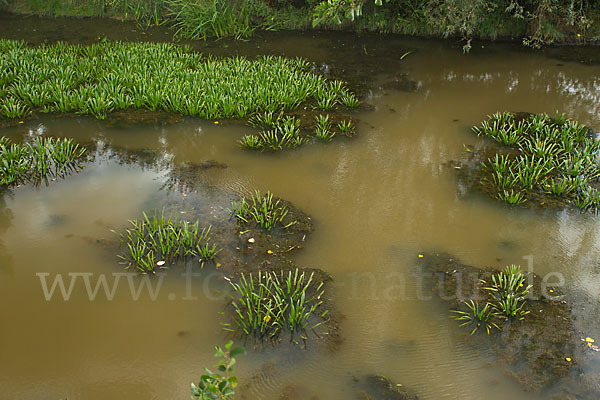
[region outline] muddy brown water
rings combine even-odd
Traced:
[[[357,137],[278,154],[255,154],[239,150],[235,140],[252,129],[191,119],[171,124],[117,124],[85,118],[43,116],[3,130],[1,134],[22,141],[38,135],[68,137],[134,152],[152,150],[158,155],[146,163],[125,163],[104,153],[77,175],[40,187],[21,187],[2,194],[0,210],[0,398],[145,399],[188,398],[190,382],[197,380],[205,367],[214,365],[213,346],[228,340],[221,328],[225,281],[209,266],[188,286],[176,267],[164,278],[155,300],[145,289],[135,301],[126,276],[121,278],[112,301],[102,292],[92,302],[85,290],[84,275],[94,284],[99,276],[123,272],[113,251],[106,248],[102,239],[115,239],[109,229],[124,229],[128,220],[171,201],[190,202],[205,210],[206,223],[226,217],[227,200],[217,193],[252,189],[271,190],[312,216],[315,230],[294,258],[299,265],[327,270],[335,280],[330,294],[345,318],[339,323],[342,341],[333,347],[313,340],[306,350],[285,343],[253,350],[238,360],[239,397],[249,399],[357,399],[357,379],[377,372],[414,389],[424,399],[543,399],[550,394],[528,392],[511,380],[489,350],[473,346],[443,305],[428,295],[415,262],[418,253],[442,251],[482,268],[499,268],[509,263],[532,264],[537,275],[560,274],[573,305],[575,326],[580,336],[600,339],[600,324],[596,316],[600,284],[600,225],[597,217],[570,211],[539,211],[508,208],[460,187],[453,161],[464,158],[466,145],[483,146],[468,128],[498,110],[549,112],[559,110],[600,131],[600,67],[504,44],[477,46],[468,57],[461,54],[459,44],[383,36],[357,36],[339,33],[264,33],[247,42],[219,41],[196,45],[203,51],[223,55],[281,54],[308,57],[319,70],[348,79],[362,92],[362,100],[374,107],[358,112]],[[168,31],[156,29],[142,33],[132,25],[100,20],[45,20],[0,16],[0,36],[40,42],[58,40],[92,42],[99,37],[127,40],[168,40]],[[194,193],[165,190],[170,162],[204,163],[214,159],[228,168],[206,168]],[[68,302],[58,293],[46,302],[40,274],[51,284],[57,274],[76,281]],[[596,379],[600,372],[597,353],[582,351],[580,372]],[[130,281],[136,288],[142,281],[138,276]]]

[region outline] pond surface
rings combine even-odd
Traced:
[[[428,252],[446,252],[469,264],[492,270],[514,262],[526,266],[530,259],[538,276],[558,271],[565,279],[564,289],[573,303],[575,327],[582,337],[600,338],[600,323],[596,317],[600,284],[600,227],[598,217],[567,211],[541,211],[507,207],[462,188],[454,161],[466,158],[465,145],[480,147],[487,143],[470,132],[470,128],[495,111],[562,112],[600,132],[600,67],[504,44],[477,46],[465,57],[458,44],[396,37],[313,32],[262,34],[247,42],[196,43],[204,52],[220,55],[278,54],[307,57],[322,71],[346,79],[357,88],[366,107],[357,113],[357,136],[277,154],[259,154],[242,151],[235,142],[252,128],[190,119],[166,123],[126,123],[69,117],[38,117],[2,130],[0,134],[20,141],[39,135],[69,137],[104,148],[81,173],[40,187],[22,187],[3,193],[0,202],[0,388],[3,398],[138,399],[188,398],[189,384],[214,364],[213,346],[228,340],[221,328],[225,280],[209,265],[193,281],[193,301],[181,269],[171,269],[154,300],[147,289],[135,300],[128,285],[139,286],[143,279],[123,277],[111,302],[102,292],[92,302],[85,290],[84,275],[94,284],[100,275],[124,272],[110,243],[131,218],[173,202],[202,210],[206,225],[227,217],[228,200],[221,193],[253,189],[270,190],[313,217],[314,229],[294,258],[298,265],[326,270],[334,279],[329,295],[344,316],[340,323],[341,341],[334,347],[310,340],[306,350],[284,343],[257,349],[238,359],[239,399],[358,399],[356,381],[369,374],[382,374],[413,389],[424,399],[546,399],[550,392],[529,393],[507,376],[504,368],[487,349],[474,346],[463,329],[448,316],[448,308],[429,294],[417,271],[417,254]],[[168,40],[166,30],[156,29],[143,34],[131,25],[111,21],[18,19],[7,15],[0,17],[0,37],[26,39],[34,43],[58,40],[92,42],[99,37],[127,40]],[[193,190],[183,192],[165,187],[174,163],[205,163],[212,159],[228,167],[203,169]],[[51,284],[57,273],[76,282],[68,302],[58,295],[46,302],[41,280]],[[599,353],[582,352],[579,372],[596,378],[600,374]],[[552,391],[559,391],[564,382],[558,381]]]

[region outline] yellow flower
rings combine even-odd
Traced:
[[[595,340],[589,337],[588,337],[584,340],[589,343],[594,343],[595,341]]]
[[[579,33],[578,32],[577,37],[581,37],[581,34]]]
[[[566,361],[569,362],[571,362],[572,361],[570,357],[566,357]]]
[[[270,321],[271,317],[269,315],[265,315],[265,317],[263,319],[264,322],[268,323]]]
[[[219,124],[219,121],[214,121],[214,124]]]
[[[268,250],[267,253],[271,255],[272,253],[273,255],[273,251],[272,250]]]
[[[424,256],[421,254],[418,255],[419,258],[423,258]]]

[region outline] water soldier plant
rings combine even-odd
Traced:
[[[38,183],[66,176],[79,170],[85,155],[86,149],[74,143],[72,139],[58,139],[38,137],[31,143],[11,143],[6,137],[0,137],[0,186],[10,186],[30,182]]]
[[[329,115],[323,115],[319,114],[321,115],[316,116],[315,121],[316,122],[315,133],[316,138],[322,141],[328,142],[332,140],[335,136],[335,132],[331,131],[332,124],[329,118]]]
[[[496,274],[492,274],[491,281],[489,285],[485,280],[481,280],[481,282],[486,290],[490,292],[494,300],[492,306],[496,311],[498,315],[504,318],[516,317],[521,320],[530,312],[522,310],[532,285],[526,285],[526,277],[521,271],[520,266],[514,265],[505,266],[505,270]]]
[[[530,311],[524,309],[531,286],[526,284],[526,277],[521,271],[520,266],[514,265],[507,266],[501,271],[492,275],[490,284],[485,279],[480,279],[480,283],[488,294],[485,304],[482,306],[473,300],[463,302],[467,307],[469,311],[455,310],[450,310],[457,315],[454,318],[459,321],[465,321],[459,326],[474,325],[470,335],[474,334],[480,327],[485,327],[488,335],[492,327],[502,329],[499,323],[502,320],[507,320],[513,318],[519,320],[523,320]]]
[[[351,136],[355,133],[355,129],[354,125],[351,120],[344,120],[337,124],[337,126],[341,133],[347,136]]]
[[[498,315],[487,301],[483,307],[473,300],[468,301],[470,302],[464,302],[469,311],[455,310],[450,311],[457,314],[454,318],[458,321],[462,322],[460,326],[472,325],[473,329],[470,333],[472,336],[480,327],[484,327],[488,335],[493,327],[500,329],[498,325],[492,320]]]
[[[238,202],[232,202],[232,208],[230,211],[231,216],[236,218],[237,220],[246,224],[254,223],[264,230],[271,231],[275,226],[280,226],[286,229],[298,222],[294,220],[290,221],[286,220],[286,216],[288,216],[289,210],[285,203],[280,199],[275,199],[272,193],[268,191],[264,196],[257,190],[248,198],[244,196]]]
[[[120,239],[127,247],[126,255],[118,255],[128,267],[135,268],[145,274],[154,274],[157,268],[167,268],[170,264],[187,259],[195,259],[199,261],[201,268],[206,261],[213,261],[219,251],[215,244],[211,245],[210,232],[211,226],[199,229],[199,222],[191,223],[172,216],[164,216],[164,210],[160,214],[156,212],[149,217],[145,212],[141,220],[129,220],[131,228],[126,229],[124,233],[119,234]]]
[[[306,143],[308,140],[300,135],[300,120],[294,117],[288,116],[283,117],[283,112],[274,115],[272,111],[267,113],[254,115],[248,122],[255,127],[260,127],[264,129],[257,135],[245,135],[239,142],[242,147],[254,150],[270,150],[274,151],[299,147]]]
[[[600,206],[600,197],[595,194],[593,185],[600,183],[600,143],[594,138],[590,129],[558,113],[552,117],[545,114],[516,114],[505,112],[494,114],[473,130],[477,135],[490,137],[507,148],[499,150],[499,154],[482,163],[482,185],[490,185],[495,188],[495,196],[511,205],[520,204],[533,199],[544,202],[544,198],[566,205],[570,204],[582,209],[597,211]]]
[[[299,134],[299,120],[282,114],[301,105],[331,109],[339,105],[353,107],[357,105],[355,97],[341,81],[329,81],[324,77],[310,71],[310,64],[305,59],[264,56],[251,60],[241,57],[234,57],[218,59],[201,55],[190,48],[166,43],[130,43],[103,41],[87,46],[59,43],[34,47],[28,46],[24,41],[0,40],[0,118],[23,118],[32,112],[89,114],[103,120],[112,111],[140,109],[158,110],[207,119],[242,119],[250,117],[249,123],[264,129],[258,136],[242,138],[241,143],[244,147],[275,150],[298,147],[306,141]]]
[[[241,276],[238,283],[230,282],[234,292],[231,303],[234,309],[234,322],[238,333],[258,339],[276,340],[282,332],[289,332],[293,341],[295,334],[304,334],[309,329],[313,331],[325,321],[327,310],[320,313],[316,310],[324,303],[321,299],[324,293],[322,281],[317,284],[314,279],[314,272],[309,275],[296,269],[292,271],[264,272],[260,271]],[[225,324],[226,330],[237,332],[229,324]],[[312,318],[319,314],[321,321],[317,322]]]

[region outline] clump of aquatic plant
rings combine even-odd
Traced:
[[[324,293],[322,282],[315,282],[314,273],[308,274],[295,269],[294,271],[264,272],[260,271],[241,276],[238,283],[230,282],[234,290],[232,305],[235,311],[234,322],[238,331],[242,334],[260,339],[275,340],[283,331],[288,332],[292,335],[303,333],[308,329],[313,330],[324,322],[311,321],[313,315],[317,317],[317,311],[323,303],[321,299]],[[319,315],[324,318],[327,312],[325,311]]]
[[[318,93],[317,102],[318,109],[326,111],[334,108],[337,102],[338,95],[336,93],[332,93],[323,90]]]
[[[3,136],[0,140],[0,186],[7,185],[13,185],[28,182],[39,182],[65,176],[80,169],[86,149],[74,143],[72,139],[59,139],[38,137],[30,143],[11,143]]]
[[[524,311],[523,308],[532,285],[527,285],[526,277],[521,271],[520,266],[514,265],[506,266],[505,270],[491,276],[491,282],[488,284],[484,279],[481,284],[488,285],[483,288],[489,291],[494,300],[492,307],[497,311],[498,315],[507,318],[515,317],[522,320],[529,311]]]
[[[7,97],[0,100],[0,115],[1,115],[7,118],[23,118],[27,116],[31,113],[30,109],[23,103],[18,99],[11,97]]]
[[[548,192],[555,196],[559,197],[571,193],[576,188],[576,184],[571,179],[567,178],[556,178],[552,179],[550,183],[546,185],[548,189]]]
[[[510,294],[522,297],[526,297],[531,289],[532,285],[525,285],[526,281],[526,277],[522,272],[520,266],[512,264],[511,266],[506,266],[504,271],[492,275],[491,280],[491,285],[485,289],[489,290],[495,296],[504,297]]]
[[[514,124],[514,115],[511,113],[496,113],[489,117],[489,121],[484,121],[480,127],[473,127],[474,132],[478,134],[478,136],[488,136],[503,144],[508,146],[518,144],[522,137],[524,130],[524,124]]]
[[[596,211],[600,208],[600,193],[597,188],[587,187],[584,191],[580,191],[577,196],[572,202],[578,207],[583,210],[588,209]]]
[[[239,140],[240,146],[254,150],[267,150],[276,151],[284,149],[290,149],[299,147],[306,143],[306,139],[300,136],[300,120],[291,116],[283,116],[282,112],[276,114],[272,112],[268,112],[261,114],[256,114],[248,121],[253,126],[266,129],[255,135],[246,135]]]
[[[355,129],[354,125],[351,120],[344,120],[337,124],[337,126],[341,133],[347,136],[352,136],[354,133]]]
[[[285,149],[291,149],[299,147],[306,143],[306,139],[300,136],[299,127],[294,124],[289,124],[283,123],[272,129],[263,131],[256,135],[244,135],[239,141],[240,146],[246,148],[253,150],[264,150],[277,151]]]
[[[222,349],[219,345],[215,346],[216,352],[214,356],[220,359],[216,366],[219,372],[213,372],[206,368],[197,385],[193,383],[191,385],[191,393],[193,397],[203,400],[226,400],[231,398],[235,393],[235,389],[239,383],[236,376],[232,375],[236,361],[236,357],[246,354],[245,348],[239,346],[232,348],[234,341],[229,341]]]
[[[315,134],[316,138],[322,141],[329,142],[334,138],[335,134],[331,129],[332,127],[332,123],[329,118],[329,115],[321,115],[321,114],[315,117],[316,126],[315,127]]]
[[[500,329],[496,323],[493,320],[497,315],[490,303],[486,303],[482,306],[478,303],[472,300],[468,302],[464,301],[464,305],[468,308],[468,311],[458,310],[450,310],[457,315],[453,318],[462,322],[460,326],[464,326],[471,325],[473,328],[470,333],[472,335],[480,328],[484,327],[488,335],[493,327]]]
[[[341,95],[340,96],[340,102],[347,107],[352,108],[354,108],[358,106],[360,102],[359,101],[355,94],[352,93],[348,91],[342,91]]]
[[[589,129],[559,113],[552,117],[545,114],[517,115],[507,112],[494,114],[479,126],[472,129],[479,135],[487,136],[504,145],[515,149],[508,154],[497,155],[483,163],[486,181],[496,187],[497,198],[511,204],[520,204],[533,196],[551,195],[567,204],[573,204],[583,209],[594,208],[594,196],[590,195],[593,185],[600,183],[600,143],[592,135]]]
[[[273,128],[277,126],[282,117],[282,112],[267,111],[262,113],[258,113],[249,118],[248,122],[251,126],[262,129],[269,128]]]
[[[210,226],[200,229],[198,221],[193,223],[171,216],[165,216],[164,211],[148,216],[145,212],[142,219],[129,221],[131,227],[125,230],[125,232],[119,235],[121,242],[127,246],[127,254],[119,256],[129,267],[133,267],[143,273],[155,273],[157,268],[167,268],[169,264],[189,258],[197,259],[203,266],[204,262],[213,260],[218,252],[216,245],[211,243],[210,234]]]
[[[504,190],[498,193],[497,198],[504,201],[510,205],[516,205],[524,203],[526,200],[522,192],[516,191],[512,189],[508,190]]]
[[[230,211],[231,215],[239,221],[246,223],[255,223],[262,228],[266,230],[271,230],[278,225],[287,228],[295,224],[296,220],[286,223],[284,221],[289,212],[288,207],[279,199],[275,199],[272,193],[268,191],[263,195],[257,190],[248,198],[244,196],[238,202],[232,202],[232,208]]]
[[[260,137],[256,135],[244,135],[239,141],[240,146],[244,148],[247,148],[253,150],[260,150],[262,149],[264,145]]]
[[[525,300],[519,297],[512,295],[507,295],[505,298],[499,299],[492,305],[497,310],[500,317],[505,318],[516,318],[520,320],[524,319],[525,315],[529,314],[529,311],[522,310],[525,304]]]

